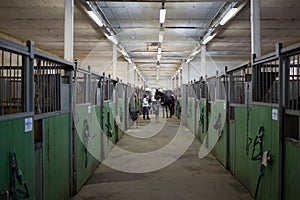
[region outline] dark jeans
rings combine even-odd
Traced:
[[[174,105],[173,104],[169,104],[169,107],[168,105],[170,112],[170,118],[173,114],[174,116]]]
[[[143,119],[145,119],[145,114],[147,117],[148,120],[149,118],[149,112],[148,107],[143,107]]]

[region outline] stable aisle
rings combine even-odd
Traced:
[[[76,200],[95,200],[93,199],[114,200],[154,200],[158,199],[165,200],[179,200],[183,199],[190,200],[196,199],[211,200],[217,199],[232,200],[247,200],[252,198],[242,185],[227,171],[220,165],[213,155],[209,154],[204,159],[199,159],[198,155],[201,144],[188,130],[185,126],[180,126],[180,120],[173,118],[159,118],[160,122],[156,123],[153,114],[150,121],[138,119],[138,128],[134,125],[127,132],[118,144],[116,148],[114,148],[105,162],[109,165],[123,170],[139,172],[148,171],[156,167],[158,168],[168,162],[175,161],[166,167],[151,172],[143,173],[129,173],[116,170],[102,164],[95,170],[94,174],[80,191],[73,199]],[[185,149],[179,146],[190,144],[185,141],[190,141],[191,145],[187,147],[187,151],[177,159],[178,149]],[[139,157],[129,156],[120,149],[144,156],[145,159],[141,161]],[[147,152],[151,152],[155,155],[159,154],[162,162],[157,162],[156,157],[152,155],[148,156]]]

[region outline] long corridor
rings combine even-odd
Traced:
[[[201,144],[185,126],[181,125],[179,120],[175,118],[161,118],[158,123],[153,120],[155,116],[150,116],[152,121],[138,119],[138,127],[135,125],[129,129],[118,144],[113,149],[106,160],[96,169],[94,173],[75,197],[74,200],[95,199],[131,200],[136,199],[150,200],[163,199],[170,199],[174,200],[185,199],[191,200],[196,199],[211,200],[215,199],[234,200],[242,200],[253,199],[250,195],[240,183],[227,171],[222,167],[211,153],[202,159],[199,159],[198,155]],[[159,164],[151,164],[157,162],[154,157],[140,161],[139,158],[129,157],[121,149],[125,150],[143,155],[147,152],[152,152],[160,154],[162,165],[165,165],[164,158],[169,157],[171,163],[173,158],[175,161],[167,166],[157,170],[152,171],[151,168],[159,168]],[[191,141],[190,145],[184,153],[177,159],[179,151],[183,150],[182,144],[187,145],[189,142],[181,143],[175,140],[180,140]],[[176,144],[182,149],[177,152]],[[143,172],[141,173],[132,173],[127,171]],[[166,150],[159,152],[162,149]],[[117,168],[122,171],[116,170]]]

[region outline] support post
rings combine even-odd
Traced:
[[[250,18],[251,24],[251,55],[256,54],[257,58],[261,56],[261,40],[260,21],[260,0],[251,0],[251,20]]]
[[[116,67],[117,69],[117,47],[114,43],[113,48],[113,53],[112,60],[113,58],[112,63],[112,78],[115,79],[117,78],[116,71],[117,73]]]
[[[178,87],[181,87],[182,77],[182,70],[179,70],[178,77]]]
[[[285,146],[284,125],[284,117],[287,94],[286,91],[288,91],[287,85],[288,79],[289,81],[288,73],[289,67],[288,63],[284,63],[283,58],[281,54],[282,44],[281,45],[280,43],[276,45],[276,55],[279,59],[279,113],[279,139],[278,143],[279,149],[279,153],[278,158],[279,162],[278,179],[278,200],[282,200],[285,198],[283,197],[284,191],[284,176],[285,168],[284,170],[285,154]]]
[[[201,60],[200,71],[200,75],[204,78],[202,79],[206,80],[206,45],[201,45]]]
[[[73,62],[73,55],[74,31],[74,0],[65,0],[65,16],[64,43],[64,59],[69,61],[72,62]]]

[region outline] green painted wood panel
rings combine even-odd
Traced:
[[[25,123],[23,117],[18,119],[0,122],[0,135],[2,139],[0,141],[0,154],[1,158],[0,163],[0,191],[10,188],[10,167],[9,163],[10,159],[9,156],[10,152],[15,152],[16,154],[19,168],[22,172],[23,180],[27,183],[29,191],[30,199],[35,199],[35,165],[34,158],[35,160],[34,151],[34,138],[33,131],[28,132],[24,132]],[[19,189],[24,190],[22,185]]]
[[[209,125],[210,127],[209,132],[211,141],[210,144],[213,145],[214,143],[214,147],[213,152],[216,157],[216,158],[224,167],[226,164],[226,139],[227,135],[226,130],[226,125],[225,121],[226,115],[226,106],[224,106],[225,102],[215,102],[212,106],[211,111],[212,111],[211,115],[212,113],[211,121]]]
[[[278,191],[277,187],[278,183],[278,138],[279,135],[278,130],[278,121],[272,119],[272,109],[277,109],[270,107],[265,106],[253,105],[250,114],[250,123],[251,121],[250,128],[251,138],[255,139],[255,137],[258,132],[260,126],[264,126],[265,130],[263,141],[263,151],[268,151],[269,149],[271,155],[272,161],[268,166],[264,168],[264,172],[259,189],[258,195],[257,199],[277,199],[278,195]],[[249,180],[249,186],[250,192],[254,195],[255,191],[256,183],[257,185],[258,170],[260,162],[258,161],[251,161],[248,166],[248,173],[256,174],[256,178],[248,174]],[[251,151],[253,149],[251,144]]]
[[[230,170],[234,175],[236,172],[236,122],[233,120],[231,120],[229,124],[230,137],[230,141],[229,156],[229,164]]]
[[[206,104],[206,100],[202,100],[202,98],[199,102],[198,113],[199,111],[199,126],[198,130],[200,138],[200,141],[203,142],[205,137],[207,133],[207,126],[206,128],[207,121]]]
[[[284,199],[287,200],[297,200],[300,198],[299,191],[299,168],[300,170],[299,161],[299,146],[297,146],[290,141],[285,141],[286,147],[285,162],[285,166],[284,193]]]
[[[195,127],[195,99],[194,97],[190,97],[188,98],[187,113],[187,125],[191,132],[194,133]]]
[[[76,105],[76,113],[75,117],[76,121],[76,152],[75,151],[76,159],[76,185],[77,191],[82,187],[87,180],[92,174],[95,169],[98,165],[101,158],[101,150],[100,146],[101,142],[100,137],[101,132],[100,131],[100,106],[80,105]],[[84,123],[85,119],[87,121],[89,129],[89,139],[87,145],[88,153],[86,154],[85,148],[83,140],[83,135]],[[87,167],[86,163],[87,160]]]
[[[45,199],[68,199],[70,194],[70,170],[71,166],[70,161],[70,127],[70,114],[61,114],[63,115],[58,115],[44,119],[44,189]]]

